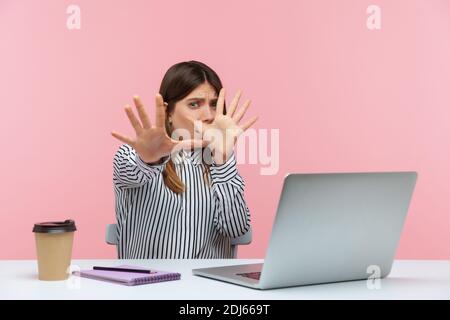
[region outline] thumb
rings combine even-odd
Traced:
[[[179,150],[183,149],[184,150],[188,150],[198,148],[202,148],[208,145],[209,141],[204,139],[190,139],[188,140],[184,140],[177,143],[176,147]]]

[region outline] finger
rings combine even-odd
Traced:
[[[129,120],[136,132],[136,134],[138,134],[142,131],[142,127],[140,122],[139,121],[136,117],[131,108],[129,105],[126,105],[125,107],[125,111],[129,119]]]
[[[235,123],[239,123],[239,122],[245,114],[251,103],[251,100],[247,100],[240,109],[236,112],[232,118],[235,122]]]
[[[143,128],[147,129],[151,128],[151,123],[144,106],[139,97],[139,96],[136,95],[133,97],[134,103],[138,112],[139,117],[143,126]]]
[[[200,148],[204,147],[208,145],[209,141],[200,139],[188,139],[190,140],[186,140],[180,141],[177,143],[179,148],[184,149],[189,149]]]
[[[201,121],[195,120],[197,121],[193,121],[194,128],[194,132],[198,132],[202,134],[211,127],[210,125]]]
[[[255,123],[258,119],[258,117],[256,116],[252,118],[243,125],[241,127],[243,131],[245,131]]]
[[[155,98],[156,110],[156,127],[163,128],[165,127],[165,107],[163,99],[161,95],[161,94],[158,93]]]
[[[224,108],[225,96],[225,90],[226,89],[222,88],[219,93],[219,95],[216,107],[216,116],[219,115],[223,115]]]
[[[122,142],[131,146],[133,146],[133,140],[127,136],[120,134],[114,131],[110,133],[112,134],[111,135]]]
[[[208,145],[208,141],[204,140],[196,140],[198,139],[188,140],[179,141],[172,139],[171,140],[172,147],[170,153],[172,156],[181,150],[191,150],[195,148],[200,148],[204,147]]]
[[[227,111],[227,115],[231,117],[232,117],[238,105],[240,97],[241,97],[243,91],[239,90],[238,91],[234,97],[231,103],[230,107]]]

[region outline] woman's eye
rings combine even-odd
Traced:
[[[191,102],[190,101],[189,106],[195,108],[199,106],[198,103],[199,102]]]

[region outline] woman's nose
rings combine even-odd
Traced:
[[[202,113],[201,121],[202,120],[204,122],[209,122],[213,120],[214,119],[214,115],[212,109],[209,105],[206,105]]]

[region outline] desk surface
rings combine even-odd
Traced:
[[[47,282],[37,280],[37,262],[32,260],[0,261],[0,299],[206,299],[343,299],[450,299],[450,261],[422,260],[396,260],[391,273],[389,277],[381,280],[380,289],[369,289],[366,281],[357,281],[277,289],[264,291],[256,290],[192,275],[192,268],[262,262],[262,260],[249,260],[237,259],[235,260],[79,260],[73,260],[71,264],[83,269],[90,269],[93,265],[111,266],[122,264],[131,264],[172,271],[181,272],[182,280],[131,287],[72,276],[66,281]]]

